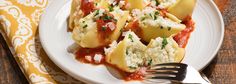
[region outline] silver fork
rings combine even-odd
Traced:
[[[142,82],[147,83],[151,83],[149,84],[158,83],[196,83],[207,84],[211,84],[209,80],[205,77],[203,76],[195,69],[193,67],[186,64],[180,63],[166,63],[164,64],[159,64],[148,67],[147,71],[145,75],[145,80]]]

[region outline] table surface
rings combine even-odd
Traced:
[[[217,5],[219,8],[223,16],[225,24],[225,35],[223,43],[221,48],[216,56],[213,60],[209,65],[209,66],[204,69],[203,72],[210,80],[213,84],[232,84],[236,82],[236,27],[236,0],[214,0]],[[21,71],[8,48],[2,36],[0,36],[0,43],[1,41],[0,50],[0,75],[1,73],[0,80],[0,84],[28,84],[27,80]]]

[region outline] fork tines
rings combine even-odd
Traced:
[[[158,64],[150,66],[148,70],[147,69],[147,74],[145,76],[146,79],[161,79],[176,80],[184,80],[186,73],[187,67],[188,65],[180,63],[165,63],[163,64]]]

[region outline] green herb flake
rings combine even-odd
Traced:
[[[130,69],[137,69],[137,67],[129,66]]]
[[[168,43],[167,39],[165,38],[163,38],[162,44],[162,48],[160,49],[164,49]]]
[[[159,4],[158,0],[155,0],[156,4],[157,7],[160,3]]]
[[[151,65],[153,60],[151,58],[148,62],[148,66],[150,66]]]
[[[151,13],[148,15],[152,18],[153,18]]]
[[[154,20],[158,19],[157,18],[155,14],[154,16]]]
[[[115,11],[114,10],[112,6],[107,7],[109,8],[109,12]]]
[[[168,27],[168,31],[172,30],[171,29],[171,27]]]
[[[123,31],[123,29],[120,29],[121,34]]]
[[[111,16],[105,15],[103,19],[104,20],[111,20],[113,18]]]
[[[160,14],[158,10],[157,12],[156,10],[155,15],[159,15]]]
[[[96,17],[99,13],[99,10],[96,10],[95,15]]]
[[[131,41],[131,42],[135,42],[133,40],[133,37],[130,33],[128,37]]]
[[[142,16],[141,21],[143,21],[147,18],[143,17]]]
[[[119,20],[115,19],[113,20],[116,22]]]
[[[126,55],[128,55],[128,49],[126,49]]]
[[[106,31],[107,28],[103,26],[102,29],[102,31]]]
[[[89,26],[87,24],[83,26],[83,28],[87,28]]]

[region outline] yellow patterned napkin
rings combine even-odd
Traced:
[[[53,84],[60,83],[58,84],[64,83],[68,84],[75,83],[77,84],[81,82],[74,79],[68,75],[66,74],[61,70],[54,64],[51,61],[46,54],[42,48],[38,35],[38,23],[40,19],[40,15],[44,12],[45,7],[52,1],[50,0],[0,0],[0,29],[14,55],[16,60],[27,78],[28,78],[29,82],[35,84]]]

